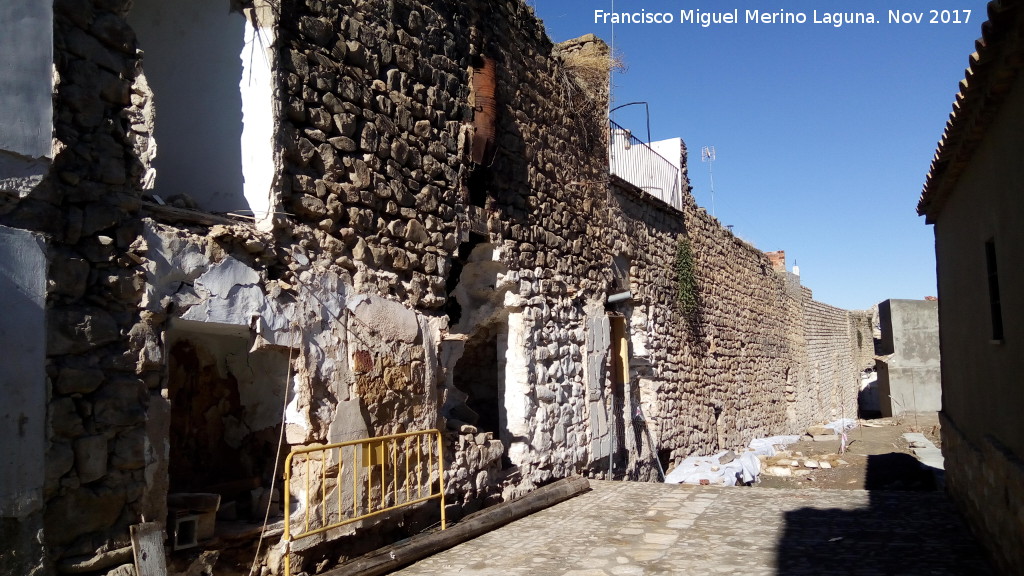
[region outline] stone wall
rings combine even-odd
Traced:
[[[860,369],[852,352],[857,338],[850,333],[851,319],[848,311],[815,301],[808,290],[804,304],[804,328],[807,358],[806,370],[807,382],[802,388],[806,393],[803,397],[805,401],[801,421],[829,422],[841,418],[856,418],[858,413],[857,395],[860,382]]]
[[[693,454],[704,454],[745,445],[752,437],[801,432],[807,425],[856,416],[856,400],[865,347],[873,346],[869,337],[858,345],[852,326],[865,330],[868,322],[845,311],[813,300],[811,290],[799,286],[799,278],[776,269],[772,259],[736,237],[695,204],[688,192],[681,213],[620,181],[613,185],[609,251],[629,263],[631,302],[608,307],[629,320],[631,379],[617,404],[613,397],[606,402],[613,417],[634,423],[619,430],[630,453],[622,464],[630,477],[647,478],[654,474],[654,458],[659,457],[665,466]],[[673,264],[680,239],[690,242],[696,271],[698,304],[695,314],[682,314],[677,298],[679,288]],[[634,421],[638,405],[647,419],[645,424]],[[653,433],[647,440],[644,425]]]
[[[968,438],[946,412],[940,412],[942,443],[946,471],[946,488],[970,525],[974,533],[985,536],[980,540],[989,552],[996,566],[1006,574],[1016,574],[1024,570],[1024,548],[1020,539],[1024,531],[1024,522],[1019,511],[1024,510],[1024,463],[1010,450],[989,434],[983,437],[980,446]]]
[[[599,231],[586,224],[595,202],[577,182],[596,181],[603,170],[603,149],[595,119],[574,117],[564,84],[572,81],[538,21],[522,2],[369,3],[352,6],[345,2],[291,3],[281,12],[282,66],[280,99],[286,108],[281,130],[285,156],[283,205],[300,218],[289,229],[297,240],[349,272],[355,290],[391,297],[427,315],[447,314],[451,338],[441,354],[449,378],[442,397],[444,413],[466,437],[452,443],[455,463],[448,486],[468,500],[513,494],[579,469],[586,455],[580,347],[585,344],[580,300],[599,298]],[[453,416],[469,401],[451,382],[465,342],[495,328],[507,334],[508,346],[502,352],[504,420],[493,430],[482,430]],[[470,159],[480,121],[473,107],[482,70],[490,69],[494,82],[493,157],[481,164]],[[494,459],[491,441],[504,443],[506,463]],[[491,432],[494,440],[477,441],[482,432]]]
[[[140,321],[138,306],[144,281],[133,244],[139,234],[139,223],[129,216],[139,208],[139,185],[144,172],[148,132],[144,119],[147,99],[131,87],[142,77],[132,32],[123,21],[126,4],[115,2],[56,2],[53,9],[53,128],[52,163],[46,176],[31,192],[3,203],[0,219],[4,225],[34,231],[46,238],[50,272],[47,279],[46,382],[48,393],[43,530],[46,548],[52,558],[88,554],[128,545],[127,527],[141,516],[158,517],[158,510],[148,506],[144,495],[155,485],[148,466],[155,448],[146,444],[146,411],[153,396],[159,397],[159,362],[140,362],[140,352],[147,342],[146,334],[132,328]]]
[[[873,331],[873,319],[871,310],[863,311],[850,311],[850,329],[852,336],[851,343],[853,347],[852,353],[856,367],[862,371],[875,367],[875,355]]]

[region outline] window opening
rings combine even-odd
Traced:
[[[271,65],[274,28],[268,8],[259,4],[244,9],[249,18],[223,1],[200,0],[135,0],[128,17],[143,52],[142,66],[154,103],[153,135],[159,149],[152,163],[156,175],[151,192],[177,205],[212,212],[250,214],[259,219],[268,216],[274,171],[273,75]]]
[[[989,293],[992,336],[993,340],[1001,341],[1004,337],[1003,322],[1002,317],[996,251],[994,239],[990,239],[985,244],[985,251]]]
[[[500,413],[504,398],[502,378],[498,371],[498,348],[497,331],[492,327],[480,331],[466,342],[464,352],[456,365],[452,381],[458,389],[469,396],[465,403],[472,413],[468,415],[472,420],[467,422],[481,430],[497,434],[500,430]]]
[[[481,166],[477,165],[472,168],[467,181],[467,185],[469,193],[469,201],[472,206],[482,207],[486,207],[486,203],[490,184],[490,169],[485,166]]]
[[[490,432],[503,444],[502,469],[508,469],[513,465],[509,457],[509,448],[513,439],[508,427],[508,415],[506,407],[505,358],[507,347],[507,327],[503,322],[482,328],[466,341],[464,350],[453,371],[453,385],[467,396],[464,404],[452,409],[453,416],[475,426],[481,432]]]

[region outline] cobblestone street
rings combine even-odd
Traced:
[[[678,574],[805,575],[834,574],[877,575],[978,575],[991,573],[981,550],[942,492],[909,492],[705,487],[591,480],[592,491],[542,511],[396,572],[404,576],[451,574],[517,576],[521,575],[614,576]]]

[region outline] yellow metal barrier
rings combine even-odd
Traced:
[[[446,527],[443,468],[442,438],[438,429],[398,434],[293,450],[285,460],[284,512],[285,576],[291,576],[290,555],[292,542],[393,510],[434,499],[440,499],[442,531]],[[293,468],[303,468],[304,486],[302,502],[302,519],[291,514]],[[301,530],[293,534],[292,524],[302,520]]]

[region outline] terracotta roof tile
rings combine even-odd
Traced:
[[[1024,64],[1024,0],[993,0],[988,5],[988,19],[982,26],[982,37],[975,42],[976,51],[970,55],[965,77],[959,84],[959,90],[929,170],[917,208],[918,215],[925,215],[928,223],[934,223],[948,195],[968,163],[975,148],[982,138]]]

